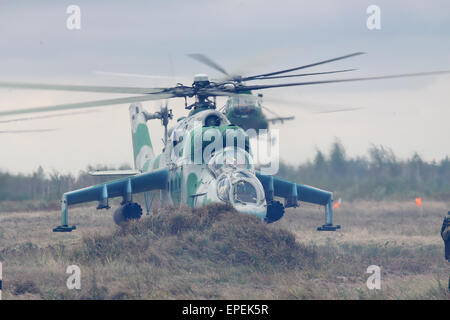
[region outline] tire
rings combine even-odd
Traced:
[[[131,220],[137,220],[141,218],[142,214],[142,207],[137,203],[128,203],[115,210],[113,218],[115,223],[118,225]]]
[[[265,220],[267,223],[271,223],[280,220],[283,216],[284,215],[285,209],[281,202],[277,201],[271,201],[267,206],[267,211]]]

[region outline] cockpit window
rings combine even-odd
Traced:
[[[255,188],[252,184],[245,180],[240,180],[234,184],[234,197],[235,201],[239,202],[248,203],[257,203],[258,199],[257,192]]]
[[[223,170],[221,174],[217,178],[217,195],[220,200],[227,202],[231,202],[235,204],[242,205],[252,204],[257,205],[262,205],[264,202],[264,189],[254,174],[247,170],[236,170],[229,167]]]
[[[229,195],[230,193],[231,184],[230,180],[226,175],[222,175],[218,180],[217,185],[217,194],[220,200],[226,202],[230,201]]]
[[[220,126],[221,123],[221,119],[216,115],[210,115],[205,118],[205,126],[208,127],[216,126]]]
[[[233,100],[234,112],[238,114],[246,114],[252,112],[256,109],[257,103],[257,98],[254,96],[250,94],[244,94],[233,97]]]
[[[207,167],[217,175],[221,172],[224,167],[232,167],[238,169],[247,169],[254,170],[252,159],[249,153],[244,150],[240,148],[227,147],[221,150],[214,155],[210,160]]]
[[[250,95],[245,94],[244,96],[243,94],[238,96],[233,97],[233,103],[234,105],[239,107],[242,106],[255,106],[257,103],[257,99],[255,96],[248,94]]]

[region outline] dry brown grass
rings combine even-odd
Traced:
[[[450,299],[446,290],[450,267],[443,257],[443,244],[439,234],[442,218],[450,206],[443,202],[425,203],[425,209],[422,216],[413,203],[391,202],[344,202],[335,215],[335,222],[343,226],[338,232],[318,232],[314,229],[323,223],[323,208],[308,205],[289,210],[281,221],[268,225],[251,216],[237,214],[231,207],[213,205],[199,210],[183,209],[158,210],[154,215],[118,228],[112,222],[111,211],[96,211],[92,206],[71,209],[70,221],[79,228],[71,233],[54,233],[50,231],[59,221],[59,212],[16,212],[0,213],[0,259],[3,263],[4,299]],[[73,264],[79,265],[82,272],[82,290],[67,290],[65,268]],[[369,275],[365,273],[368,266],[373,264],[380,265],[382,272],[382,290],[368,290],[365,283]]]

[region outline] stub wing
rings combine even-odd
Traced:
[[[285,200],[285,207],[294,207],[298,206],[297,202],[300,201],[321,205],[325,207],[325,224],[317,229],[320,231],[334,231],[341,227],[338,225],[333,225],[333,194],[330,192],[309,186],[292,182],[273,176],[256,173],[257,178],[259,179],[264,188],[266,199],[268,202],[272,200],[274,196],[284,198]]]
[[[296,118],[293,116],[289,116],[287,117],[280,117],[268,118],[267,121],[272,123],[275,124],[277,122],[283,123],[284,121],[289,120],[293,120]]]
[[[141,174],[108,182],[101,184],[73,191],[65,193],[62,198],[61,226],[60,226],[52,230],[55,232],[61,232],[72,231],[76,227],[68,226],[68,206],[70,205],[95,201],[98,201],[97,209],[109,208],[108,199],[118,197],[123,197],[123,203],[131,202],[132,194],[155,190],[167,189],[168,179],[168,170],[164,169],[148,173]]]

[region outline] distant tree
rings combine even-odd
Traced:
[[[326,160],[324,154],[319,150],[317,150],[316,153],[313,163],[314,163],[314,166],[317,170],[326,169]]]
[[[387,164],[395,163],[396,162],[396,158],[391,148],[388,148],[381,145],[379,146],[372,144],[371,148],[369,150],[369,154],[372,167],[373,166],[380,168]]]
[[[410,181],[416,184],[422,184],[423,182],[424,163],[422,159],[419,155],[418,153],[414,153],[412,157],[408,162],[407,165],[410,171]]]
[[[337,139],[334,142],[331,147],[330,158],[329,162],[330,162],[331,173],[332,175],[341,176],[345,175],[347,170],[346,154],[345,149],[341,142]]]

